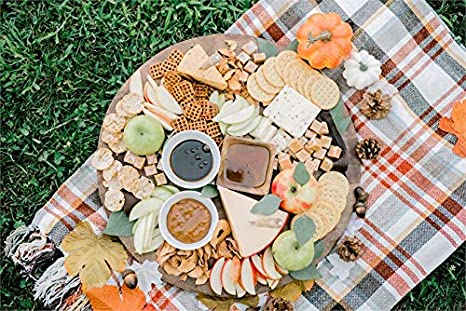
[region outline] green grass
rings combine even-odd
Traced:
[[[107,107],[117,90],[136,68],[161,49],[179,41],[204,34],[224,32],[251,4],[252,0],[182,1],[113,1],[68,0],[64,1],[24,1],[14,0],[1,2],[0,82],[2,86],[0,97],[1,135],[1,199],[0,224],[2,241],[13,228],[30,222],[34,214],[63,182],[84,162],[95,149],[101,121]],[[429,277],[412,291],[398,306],[404,309],[452,309],[465,303],[464,265],[465,249],[464,245]],[[45,308],[32,300],[32,281],[23,279],[18,268],[2,255],[0,297],[2,310],[36,310]],[[460,2],[438,1],[432,4],[456,33],[459,41],[464,42],[464,34],[460,30],[465,17]]]

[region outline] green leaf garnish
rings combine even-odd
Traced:
[[[257,39],[258,45],[258,49],[260,53],[265,53],[266,57],[267,58],[275,56],[278,54],[278,51],[275,45],[271,42],[261,38],[259,38]]]
[[[123,236],[125,237],[133,235],[132,230],[133,226],[135,222],[130,222],[129,219],[124,210],[119,211],[111,213],[106,227],[103,232],[104,234],[114,236]]]
[[[297,164],[295,168],[293,177],[296,182],[302,186],[309,182],[310,178],[310,175],[305,166],[304,163],[301,162]]]
[[[267,216],[274,214],[278,209],[280,205],[281,200],[278,196],[271,194],[269,194],[265,196],[258,202],[255,205],[251,210],[251,213],[255,214],[259,214]]]
[[[337,129],[340,134],[343,135],[346,130],[351,122],[351,117],[345,113],[344,104],[342,100],[340,99],[338,103],[335,107],[330,110],[330,113]]]
[[[295,271],[291,271],[290,274],[291,277],[297,280],[307,280],[320,278],[322,277],[318,270],[316,269],[315,265],[312,264],[301,270]]]
[[[324,250],[324,244],[322,240],[317,241],[319,242],[314,243],[314,259],[319,258],[322,254]]]
[[[307,243],[312,237],[314,235],[316,227],[314,222],[311,218],[306,215],[300,215],[296,220],[293,225],[293,230],[296,236],[298,243],[300,247]]]
[[[289,43],[289,45],[283,50],[291,50],[297,52],[298,44],[299,46],[299,41],[296,39],[295,39]]]
[[[203,187],[201,191],[201,196],[207,198],[214,198],[218,196],[219,194],[219,193],[215,185],[209,184]]]

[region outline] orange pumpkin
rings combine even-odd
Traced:
[[[302,58],[308,60],[311,66],[318,69],[326,68],[336,68],[341,64],[342,60],[348,57],[352,50],[352,45],[351,40],[353,33],[350,25],[342,21],[340,16],[336,13],[331,13],[325,14],[317,13],[310,16],[302,26],[298,30],[297,35],[297,39],[299,43],[297,51]]]

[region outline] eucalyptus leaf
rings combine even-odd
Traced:
[[[295,181],[302,186],[303,186],[308,183],[310,179],[310,175],[305,166],[304,163],[300,162],[296,165],[293,176]]]
[[[316,227],[314,222],[311,218],[306,215],[302,215],[300,216],[296,216],[298,217],[295,221],[293,225],[293,230],[296,236],[298,243],[300,247],[307,243],[312,237],[314,235]]]
[[[271,42],[261,38],[259,38],[257,39],[258,45],[258,49],[260,53],[265,53],[265,54],[267,58],[275,56],[278,54],[278,51],[274,43]]]
[[[290,274],[291,277],[297,280],[308,280],[320,278],[322,277],[321,275],[316,268],[315,265],[312,264],[301,270],[295,271],[291,271]]]
[[[297,50],[299,43],[297,39],[292,40],[289,44],[284,50],[291,50],[297,52]]]
[[[111,213],[106,227],[103,232],[104,234],[112,236],[120,236],[127,237],[133,235],[132,230],[134,223],[129,221],[129,217],[126,214],[124,210],[119,211]]]
[[[201,191],[201,196],[207,198],[214,198],[218,196],[219,194],[219,193],[215,185],[211,184],[207,184],[209,185],[204,186]]]
[[[343,135],[346,130],[351,122],[351,118],[349,115],[345,115],[344,102],[340,99],[338,103],[335,107],[330,110],[330,113],[337,129],[340,134]]]
[[[269,194],[265,196],[258,202],[255,205],[251,210],[251,213],[255,214],[259,214],[267,216],[274,214],[278,209],[280,205],[281,200],[278,196],[271,194]]]
[[[316,259],[320,257],[323,253],[324,249],[324,244],[322,240],[320,240],[314,244],[314,259]]]

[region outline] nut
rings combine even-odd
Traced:
[[[364,218],[367,209],[365,203],[363,202],[358,201],[353,205],[353,209],[357,216],[361,218]]]
[[[133,289],[137,287],[138,281],[137,277],[134,271],[130,269],[123,270],[122,277],[125,284],[129,289]]]
[[[363,188],[358,186],[354,189],[354,193],[357,201],[364,202],[366,202],[369,196],[369,195]]]

